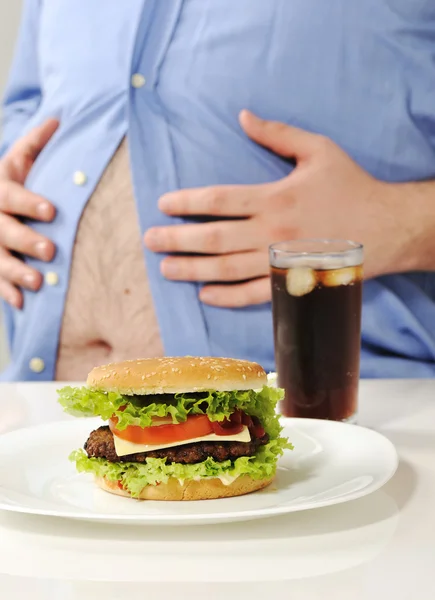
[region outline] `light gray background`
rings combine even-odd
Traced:
[[[3,96],[5,86],[12,57],[21,13],[22,0],[0,0],[0,95]],[[0,316],[0,368],[1,370],[7,361],[7,352],[4,335],[4,331]]]
[[[0,89],[2,96],[3,93],[12,56],[18,27],[20,18],[22,2],[21,0],[0,0]]]

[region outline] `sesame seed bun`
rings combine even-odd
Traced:
[[[255,480],[247,475],[239,477],[229,485],[225,485],[217,478],[204,479],[197,481],[192,480],[186,481],[181,485],[177,479],[170,478],[166,484],[162,483],[156,486],[150,485],[145,487],[139,495],[139,500],[182,501],[188,501],[214,499],[239,496],[254,492],[262,489],[266,487],[273,481],[274,477],[260,480]],[[103,490],[120,496],[132,498],[128,491],[120,489],[117,482],[111,481],[105,478],[95,478],[95,483]]]
[[[108,392],[113,391],[125,395],[170,394],[203,391],[207,390],[224,391],[260,389],[267,383],[266,373],[260,365],[246,361],[227,358],[193,357],[165,357],[124,361],[94,368],[90,373],[87,379],[87,384],[90,389]]]

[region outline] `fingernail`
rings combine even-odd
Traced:
[[[209,290],[205,289],[203,289],[200,294],[200,300],[207,303],[212,302],[215,298],[215,294]]]
[[[248,117],[254,116],[252,112],[247,109],[242,109],[239,114],[239,119],[250,118]]]
[[[22,280],[24,285],[27,286],[32,287],[36,286],[37,282],[37,277],[35,274],[31,273],[26,273],[28,274],[23,275]]]
[[[179,273],[179,269],[177,265],[173,262],[169,261],[170,262],[163,262],[162,265],[162,272],[163,276],[168,278],[172,278],[176,277]]]
[[[14,294],[8,297],[8,303],[15,308],[20,308],[20,301],[18,296]]]
[[[164,211],[170,209],[172,204],[170,196],[166,195],[162,196],[161,196],[158,202],[159,209]]]
[[[149,245],[155,246],[159,246],[161,243],[161,239],[162,237],[159,231],[155,229],[152,229],[148,230],[145,236],[146,243]]]
[[[50,258],[51,254],[50,250],[50,246],[48,242],[39,242],[35,244],[35,248],[36,252],[40,258],[44,260],[48,260]]]
[[[47,218],[50,216],[51,212],[51,207],[47,202],[43,202],[38,204],[36,210],[39,217],[43,218]]]

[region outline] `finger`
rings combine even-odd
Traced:
[[[42,283],[42,277],[41,273],[25,264],[23,261],[13,256],[8,252],[2,248],[0,250],[0,278],[9,283],[35,291],[39,289]]]
[[[268,277],[263,277],[265,278],[257,279],[239,284],[229,285],[219,285],[207,286],[202,289],[199,295],[200,300],[206,304],[219,307],[234,308],[246,307],[246,306],[262,304],[271,300],[271,294],[270,281]]]
[[[213,281],[240,281],[263,276],[268,274],[269,268],[267,256],[263,256],[260,252],[246,252],[233,254],[204,257],[169,257],[164,259],[161,264],[161,269],[162,275],[168,279],[174,280],[208,282]]]
[[[220,186],[192,189],[187,189],[169,193],[164,195],[159,199],[158,206],[160,210],[166,214],[179,216],[186,215],[200,215],[249,217],[256,214],[264,203],[264,198],[272,184],[226,186]]]
[[[19,215],[34,219],[48,222],[53,220],[56,211],[53,205],[44,198],[29,191],[20,184],[10,181],[0,182],[0,211],[14,215]]]
[[[21,308],[23,301],[22,293],[18,289],[8,282],[0,278],[0,297],[8,303],[15,308]]]
[[[152,252],[174,252],[208,254],[224,254],[255,249],[258,245],[258,233],[256,237],[250,220],[242,221],[222,221],[200,224],[178,225],[167,227],[149,229],[144,237],[145,244]]]
[[[44,123],[39,126],[34,128],[16,141],[4,157],[5,168],[11,172],[16,181],[23,183],[28,174],[31,167],[38,156],[49,141],[59,126],[59,122],[57,119],[49,118]]]
[[[34,161],[49,141],[59,126],[59,121],[53,118],[49,118],[45,122],[29,131],[28,133],[17,140],[6,155],[7,158],[25,155],[28,158]]]
[[[241,111],[239,119],[241,126],[245,132],[252,140],[265,147],[282,156],[291,157],[298,159],[306,159],[317,150],[319,143],[323,137],[280,122],[263,120],[246,110]]]
[[[19,222],[8,215],[0,213],[0,245],[1,247],[45,261],[49,261],[53,259],[55,252],[55,246],[51,241],[32,230],[31,228]]]

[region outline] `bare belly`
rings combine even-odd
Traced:
[[[142,243],[132,188],[127,144],[124,140],[110,163],[82,215],[75,242],[68,290],[62,323],[55,378],[59,380],[83,380],[94,366],[108,362],[131,358],[157,356],[164,354],[147,278],[142,249]]]

